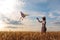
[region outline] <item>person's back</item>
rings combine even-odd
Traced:
[[[46,17],[42,17],[42,21],[39,20],[39,18],[37,18],[38,22],[42,23],[42,27],[41,31],[42,33],[46,33]]]

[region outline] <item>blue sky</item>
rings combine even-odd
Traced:
[[[7,0],[3,1],[5,0],[0,0],[0,13],[1,17],[0,15],[0,20],[5,20],[3,22],[7,23],[8,24],[13,24],[11,25],[15,24],[14,25],[18,24],[21,28],[22,25],[25,29],[23,30],[28,30],[40,31],[41,29],[41,23],[39,23],[36,19],[36,17],[39,17],[41,21],[41,17],[46,16],[47,26],[48,31],[60,31],[60,26],[59,28],[60,24],[60,0],[8,0],[10,1]],[[20,15],[20,11],[22,11],[22,12],[27,14],[30,15],[26,17],[26,19],[25,17],[23,21],[19,20]],[[4,12],[3,13],[3,11],[4,11]],[[2,17],[2,15],[3,15],[3,16]],[[25,28],[25,26],[26,26],[26,27]],[[26,29],[26,28],[27,28],[28,29]],[[30,28],[31,29],[29,29],[29,28]]]
[[[60,12],[59,12],[60,11],[60,0],[29,0],[29,1],[28,0],[21,0],[26,3],[25,4],[24,7],[22,8],[22,10],[27,12],[30,13],[31,15],[33,15],[31,18],[31,19],[35,17],[40,17],[40,20],[42,16],[46,16],[47,19],[47,27],[52,27],[54,29],[55,27],[57,27],[57,29],[59,28],[60,25],[59,24],[60,24]],[[35,19],[32,19],[35,20]],[[37,13],[35,14],[35,13]],[[36,15],[36,14],[38,14]],[[39,15],[40,14],[40,16]],[[41,16],[41,15],[43,15]],[[32,13],[32,14],[31,13]],[[35,15],[35,16],[34,15]],[[56,23],[57,22],[57,23]]]
[[[58,22],[60,22],[59,19],[60,21],[60,11],[59,13],[60,9],[60,0],[28,0],[30,1],[26,0],[21,0],[26,3],[25,4],[25,6],[21,9],[28,12],[29,14],[32,10],[32,15],[34,11],[35,12],[38,14],[39,12],[41,18],[41,14],[46,16],[47,20],[47,24],[50,25],[53,24],[51,25],[55,25],[59,26],[57,24],[60,24]],[[33,14],[36,16],[34,17],[38,16],[39,17],[38,15]],[[56,25],[55,22],[57,22],[57,23]],[[50,24],[50,23],[51,23],[52,24]]]

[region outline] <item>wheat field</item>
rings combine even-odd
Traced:
[[[0,40],[60,40],[60,32],[48,32],[45,34],[43,33],[42,35],[41,32],[0,32]]]

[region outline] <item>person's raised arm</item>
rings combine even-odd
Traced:
[[[41,22],[37,16],[36,20],[37,18],[38,22],[42,23],[42,20]]]

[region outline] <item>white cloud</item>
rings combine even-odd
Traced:
[[[9,28],[7,28],[7,32],[9,30],[9,28],[12,28],[10,30],[16,31],[17,30],[17,31],[19,31],[17,28],[19,28],[20,29],[21,26],[23,28],[23,30],[21,29],[22,31],[24,30],[24,31],[40,31],[41,30],[41,24],[36,20],[35,21],[34,20],[29,18],[29,17],[24,18],[23,20],[20,20],[23,25],[19,24],[19,20],[17,21],[17,19],[16,18],[18,18],[18,17],[15,17],[16,15],[19,16],[15,12],[13,12],[14,13],[14,15],[12,15],[10,17],[12,17],[11,19],[10,18],[9,19],[7,17],[4,16],[4,20],[5,20],[5,22],[8,22],[6,27],[9,27]],[[12,29],[16,27],[16,30]],[[15,25],[17,23],[18,25]],[[14,18],[13,20],[12,18]],[[13,16],[13,17],[12,16]],[[6,20],[5,20],[6,19]],[[14,19],[15,19],[15,20]],[[1,21],[1,20],[0,21]],[[4,22],[4,21],[3,21]],[[6,29],[5,30],[6,30]]]
[[[16,9],[14,9],[16,1],[17,0],[3,0],[5,1],[0,1],[0,13],[4,13],[5,14],[10,13]]]
[[[48,17],[52,18],[56,18],[56,20],[60,20],[60,11],[58,10],[53,10],[55,11],[50,11],[48,15]]]
[[[55,18],[57,16],[54,16],[53,12],[50,12],[48,16],[51,18]]]
[[[30,15],[28,16],[35,17],[41,17],[46,16],[46,12],[42,12],[34,11],[27,11],[29,12],[23,11],[28,14]]]
[[[21,11],[24,6],[25,6],[25,2],[24,2],[21,0],[17,0],[16,6],[16,10]]]
[[[19,10],[17,10],[19,6],[20,11],[21,10],[23,10],[21,8],[23,7],[25,3],[24,2],[20,0],[21,1],[15,0],[0,0],[0,14],[2,14],[11,19],[18,20],[19,20],[20,16],[20,14],[19,12],[18,14]],[[17,5],[17,9],[16,7]]]

